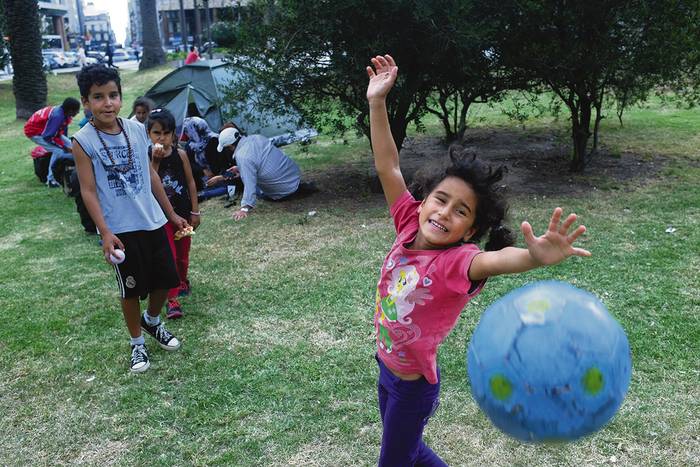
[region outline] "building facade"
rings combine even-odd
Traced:
[[[65,50],[69,48],[69,42],[67,36],[67,27],[69,24],[67,0],[47,0],[45,1],[38,1],[39,11],[41,21],[42,29],[43,44],[44,48],[60,48]]]
[[[237,9],[248,4],[251,0],[157,0],[157,7],[159,14],[159,27],[162,43],[164,47],[178,48],[193,44],[200,45],[207,41],[207,21],[205,4],[208,3],[210,24],[220,19],[225,10],[230,10],[234,16]],[[129,15],[130,21],[129,25],[131,42],[141,44],[141,21],[138,0],[129,0]],[[184,22],[180,19],[184,13]]]
[[[84,4],[85,0],[45,0],[38,3],[42,27],[43,48],[59,48],[64,50],[75,49],[79,44],[92,45],[98,45],[105,44],[109,41],[115,41],[108,12],[97,10],[92,0]]]
[[[108,12],[96,8],[93,2],[88,1],[84,8],[85,28],[85,43],[88,48],[103,48],[109,43],[116,43],[115,35],[112,29],[110,17]]]

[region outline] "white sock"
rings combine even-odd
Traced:
[[[133,336],[131,339],[131,345],[143,345],[145,344],[145,340],[143,335],[140,336],[135,338]]]
[[[153,326],[157,326],[160,322],[160,315],[153,317],[146,311],[143,315],[145,320],[148,325]]]

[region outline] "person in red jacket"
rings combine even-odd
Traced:
[[[199,60],[200,57],[197,48],[194,46],[190,46],[190,51],[187,56],[184,62],[185,65],[194,63]]]
[[[59,160],[65,159],[73,161],[72,145],[68,137],[67,129],[73,118],[80,111],[80,102],[73,98],[66,98],[60,106],[47,106],[35,112],[24,126],[24,133],[31,140],[51,153],[51,158],[49,164],[49,169],[46,183],[50,187],[60,187],[56,180],[53,171],[54,164]]]

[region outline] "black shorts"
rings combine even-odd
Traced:
[[[114,266],[121,298],[129,298],[138,297],[143,300],[151,292],[155,290],[167,290],[177,286],[180,282],[173,256],[165,231],[164,226],[152,231],[136,231],[116,234],[123,244],[125,249],[125,262]]]

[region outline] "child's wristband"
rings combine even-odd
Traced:
[[[193,216],[199,216],[201,215],[201,211],[196,211],[198,212],[192,211],[189,213]]]

